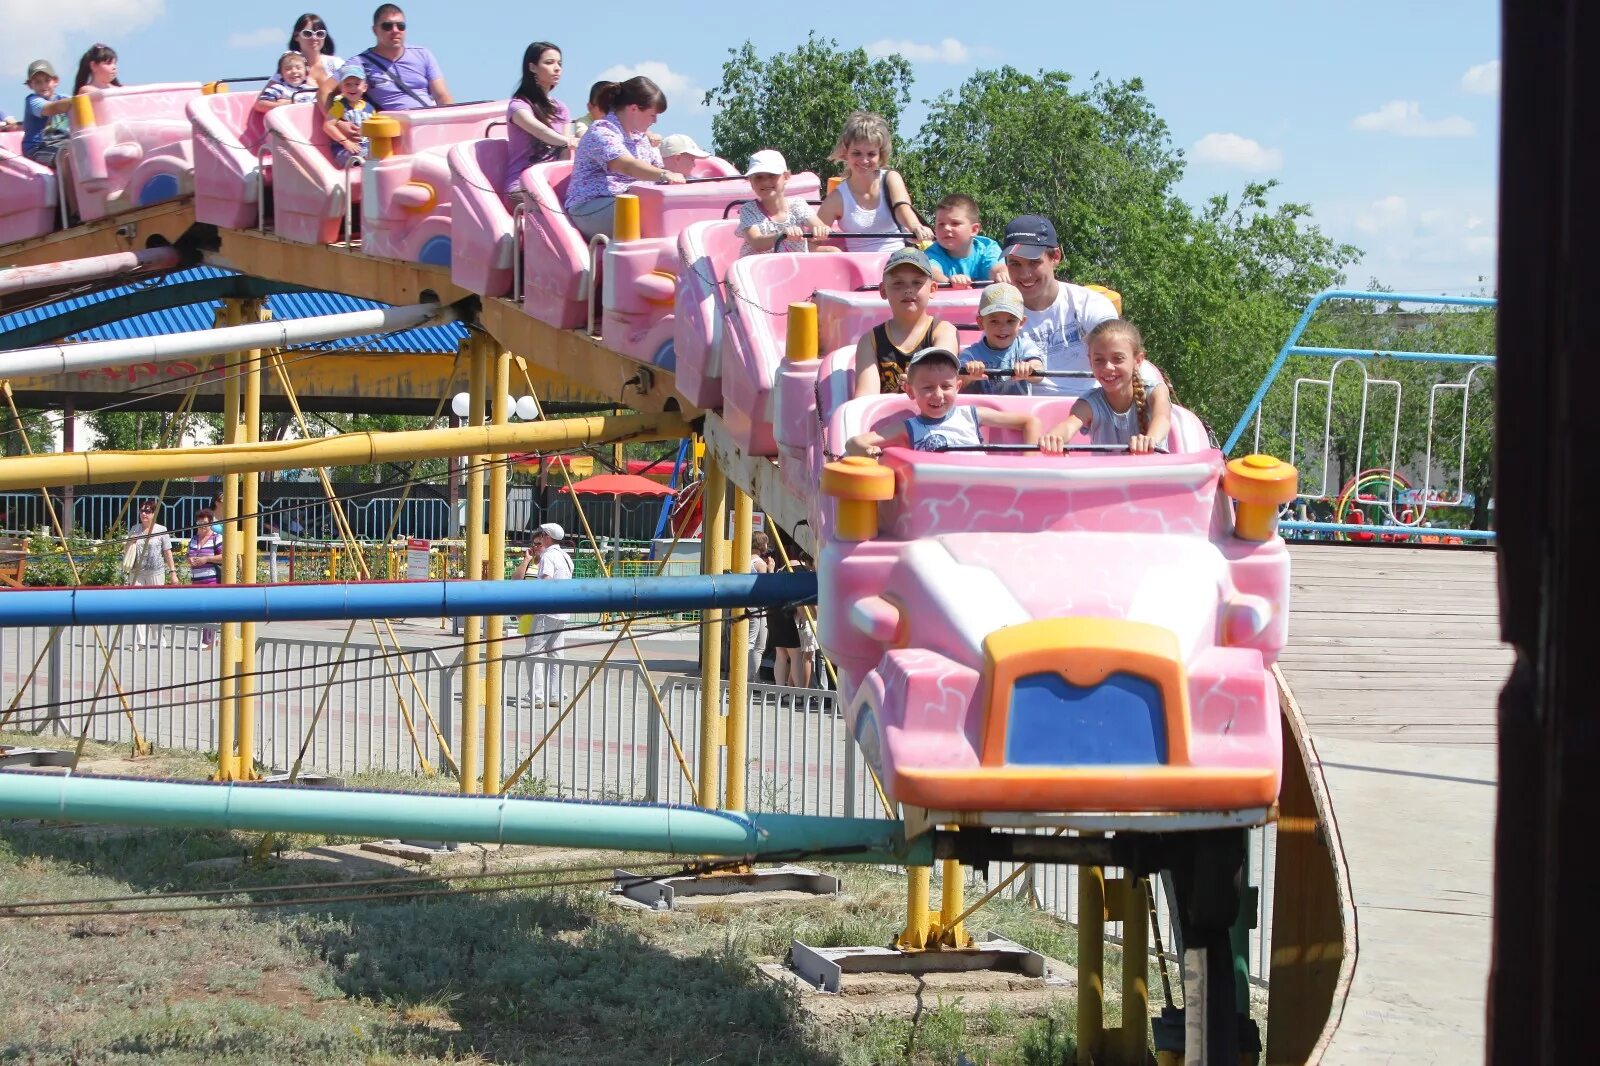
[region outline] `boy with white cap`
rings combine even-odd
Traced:
[[[1020,386],[1008,385],[1002,388],[999,381],[992,388],[986,375],[989,370],[1010,372],[1013,382],[1027,381],[1044,368],[1043,353],[1035,343],[1020,332],[1026,314],[1020,291],[1010,283],[993,283],[985,289],[978,307],[978,322],[985,335],[962,351],[962,377],[966,383],[963,392],[1016,391]]]
[[[740,256],[771,251],[788,252],[804,252],[810,250],[806,237],[824,238],[830,232],[805,199],[785,197],[785,191],[790,175],[786,161],[779,151],[767,149],[755,152],[750,158],[745,174],[756,197],[742,205],[736,231],[743,240]]]
[[[530,564],[537,560],[537,568],[531,576],[543,580],[572,579],[574,572],[573,559],[561,546],[565,533],[560,524],[548,522],[539,526],[532,539],[529,552],[514,574],[514,579],[519,580],[529,577]],[[528,656],[545,656],[555,659],[561,658],[564,644],[564,628],[572,616],[565,613],[540,613],[533,616],[532,630],[527,636],[524,654]],[[542,693],[535,693],[532,700],[535,706],[560,705],[562,701],[560,664],[553,662],[547,665]]]
[[[659,148],[662,158],[662,165],[667,170],[687,177],[692,175],[696,164],[701,160],[710,157],[711,153],[701,148],[688,134],[671,134],[662,139]]]

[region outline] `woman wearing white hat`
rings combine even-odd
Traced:
[[[559,524],[550,522],[540,525],[533,536],[529,552],[513,576],[518,580],[529,577],[552,580],[571,579],[574,575],[573,558],[560,546],[566,533]],[[564,644],[564,628],[572,616],[564,613],[538,613],[533,616],[533,625],[527,637],[524,654],[528,656],[542,656],[557,660],[561,658]],[[543,691],[533,695],[534,706],[559,706],[562,701],[561,667],[556,661],[546,665]],[[537,560],[537,568],[530,566]]]

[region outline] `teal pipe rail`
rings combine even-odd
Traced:
[[[494,796],[428,795],[382,791],[338,790],[269,784],[199,783],[0,772],[0,818],[29,818],[131,826],[351,835],[372,838],[408,837],[457,841],[655,852],[678,856],[776,857],[809,855],[850,862],[927,865],[933,861],[932,833],[907,841],[901,821],[720,811],[680,806]]]

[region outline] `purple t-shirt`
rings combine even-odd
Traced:
[[[514,115],[518,110],[536,118],[532,105],[525,99],[515,97],[507,104],[508,129],[507,133],[508,159],[507,169],[502,189],[508,194],[519,191],[521,175],[528,167],[555,159],[562,148],[544,142],[520,127],[514,120]],[[569,109],[561,101],[551,100],[553,115],[547,125],[559,132],[566,132],[570,122]]]
[[[663,164],[658,150],[650,141],[647,133],[632,135],[625,133],[613,111],[591,125],[577,146],[564,204],[569,211],[578,205],[605,197],[613,197],[623,192],[638,179],[611,171],[607,166],[611,161],[626,155],[658,168]]]
[[[421,47],[406,47],[398,59],[391,61],[369,49],[356,57],[367,72],[367,98],[372,100],[380,111],[402,111],[438,106],[429,88],[431,81],[442,77],[442,72],[430,51]]]

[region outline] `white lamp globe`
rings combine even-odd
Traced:
[[[471,397],[469,392],[460,392],[453,396],[451,402],[451,410],[458,418],[465,418],[469,416],[471,411]]]
[[[509,394],[504,394],[497,400],[496,413],[504,412],[504,417],[509,421],[515,414],[515,399]]]
[[[525,421],[537,420],[541,413],[539,405],[535,397],[529,395],[517,399],[515,403],[515,413],[518,418]]]

